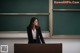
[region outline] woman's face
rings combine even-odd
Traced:
[[[38,20],[36,18],[33,24],[35,25],[33,26],[38,26]]]

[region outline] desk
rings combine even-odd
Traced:
[[[14,44],[14,53],[62,53],[62,44],[60,43],[56,43],[58,44]]]

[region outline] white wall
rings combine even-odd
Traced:
[[[63,53],[80,53],[80,39],[45,39],[46,44],[51,44],[58,43],[62,43],[63,47]],[[13,38],[9,39],[11,38],[7,39],[9,38],[3,39],[4,38],[1,39],[0,37],[0,45],[2,45],[3,43],[3,45],[7,44],[9,48],[9,52],[7,53],[14,53],[14,44],[17,43],[23,43],[23,44],[28,42],[29,41],[25,38],[21,38],[23,39],[18,38],[14,39],[15,38],[11,39]]]

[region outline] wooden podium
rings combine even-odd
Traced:
[[[57,44],[59,43],[55,44],[14,44],[14,53],[62,53],[62,44],[61,43]]]

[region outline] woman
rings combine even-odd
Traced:
[[[39,43],[37,44],[45,43],[42,36],[41,30],[39,26],[39,20],[37,18],[33,17],[30,22],[29,26],[27,27],[28,39],[28,43],[32,43],[30,44],[34,43],[32,44]]]

